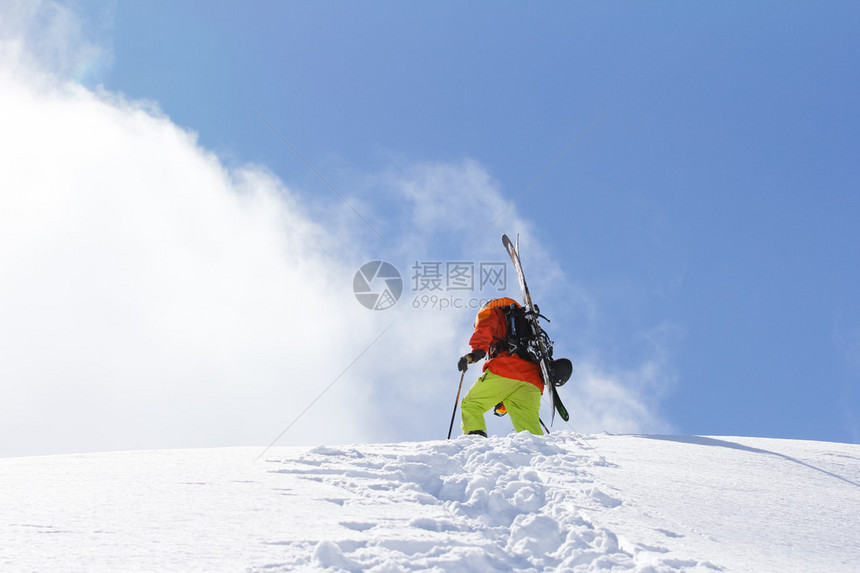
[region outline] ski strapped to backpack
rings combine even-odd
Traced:
[[[564,421],[569,421],[569,415],[558,394],[557,390],[569,377],[572,371],[572,365],[568,359],[552,360],[552,342],[540,326],[539,318],[543,318],[538,309],[533,303],[526,283],[518,250],[506,235],[502,235],[502,241],[513,263],[522,292],[524,303],[520,318],[518,313],[511,310],[513,325],[518,333],[522,333],[512,341],[517,348],[517,353],[522,352],[530,358],[521,357],[539,364],[543,381],[548,390],[553,407],[552,416],[557,412]],[[510,334],[511,319],[509,319],[508,328]]]

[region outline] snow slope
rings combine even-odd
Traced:
[[[747,438],[581,435],[560,432],[542,438],[524,434],[485,439],[469,435],[448,441],[305,448],[273,448],[259,461],[260,448],[153,451],[0,459],[0,571],[288,571],[297,570],[402,571],[857,571],[860,563],[860,445]]]

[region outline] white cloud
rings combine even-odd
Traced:
[[[83,21],[75,11],[62,3],[51,0],[1,0],[0,5],[0,56],[6,63],[15,62],[18,66],[18,72],[26,74],[34,81],[39,74],[47,73],[84,82],[96,80],[112,63],[112,54],[105,37],[93,42],[91,35],[101,32],[97,23]],[[106,3],[100,7],[103,20],[109,22],[111,18],[111,5]]]
[[[382,325],[351,299],[352,266],[340,261],[327,231],[304,215],[292,193],[267,171],[251,167],[230,171],[196,144],[195,137],[143,106],[44,76],[30,83],[15,60],[0,77],[0,107],[13,112],[0,117],[0,261],[0,380],[3,384],[0,418],[4,440],[0,455],[122,448],[264,443],[319,393],[321,380],[332,380]],[[345,441],[362,434],[361,394],[346,386],[325,407],[338,424],[297,424],[290,437],[294,442]]]
[[[661,418],[658,408],[661,396],[648,394],[654,385],[665,381],[662,377],[667,375],[660,364],[650,361],[641,365],[638,369],[629,371],[606,371],[588,362],[578,365],[575,378],[571,383],[570,391],[573,397],[569,406],[572,424],[580,431],[587,432],[636,433],[671,433],[671,426]]]
[[[598,350],[593,350],[575,363],[575,379],[571,381],[569,392],[573,395],[571,411],[571,416],[578,430],[589,432],[634,433],[671,433],[674,429],[663,417],[660,411],[660,403],[673,389],[677,382],[677,375],[672,365],[671,354],[677,340],[683,336],[683,329],[667,321],[640,336],[648,348],[640,362],[633,366],[606,365]]]

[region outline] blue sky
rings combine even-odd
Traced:
[[[41,3],[42,15],[22,15],[30,47],[57,74],[109,99],[121,93],[125,105],[147,100],[176,126],[197,134],[196,144],[229,172],[251,165],[290,190],[290,203],[332,243],[321,246],[321,260],[344,269],[344,284],[366,260],[390,260],[406,275],[413,261],[504,261],[499,235],[523,233],[522,256],[535,299],[549,316],[557,350],[581,367],[561,396],[584,407],[619,399],[649,413],[631,426],[606,422],[627,415],[573,419],[573,429],[783,437],[850,442],[860,441],[860,270],[860,236],[854,223],[860,214],[860,112],[856,101],[860,80],[860,8],[851,2],[554,3],[244,2]],[[473,311],[448,311],[418,320],[403,303],[399,309],[355,316],[355,337],[341,349],[310,342],[333,361],[322,388],[396,318],[398,341],[382,338],[331,391],[348,386],[367,403],[369,417],[390,417],[384,430],[351,433],[364,439],[430,439],[443,435],[456,389],[456,372],[438,368],[464,351]],[[64,36],[78,57],[57,65],[56,52],[33,40],[59,12],[76,23]],[[286,407],[259,433],[262,444],[293,417]],[[407,338],[409,353],[390,371],[378,366],[403,352]],[[320,424],[328,397],[306,415]],[[597,396],[602,381],[621,392]],[[426,337],[428,327],[446,332]],[[390,390],[406,383],[419,389]]]

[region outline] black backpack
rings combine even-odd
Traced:
[[[494,357],[501,352],[507,352],[530,362],[536,363],[540,361],[540,348],[539,339],[542,338],[546,349],[549,362],[550,374],[553,378],[555,386],[561,386],[569,379],[572,373],[572,363],[566,358],[553,360],[553,343],[549,338],[547,333],[542,328],[540,336],[535,334],[533,325],[527,316],[526,308],[514,305],[497,307],[504,313],[507,325],[507,335],[505,339],[497,340],[491,347],[490,358]],[[543,317],[536,308],[539,317]]]
[[[513,305],[497,307],[505,314],[507,335],[505,339],[496,341],[491,350],[491,358],[503,351],[516,355],[525,360],[536,363],[540,361],[540,353],[539,336],[535,334],[533,324],[526,314],[526,308]],[[541,336],[544,340],[549,359],[552,360],[552,344],[546,333],[542,331]]]

